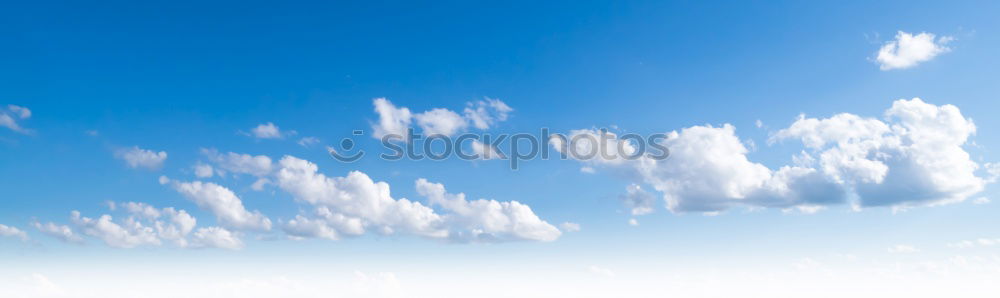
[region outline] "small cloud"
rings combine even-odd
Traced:
[[[18,133],[25,134],[32,134],[31,130],[22,127],[18,122],[20,120],[25,120],[31,117],[32,113],[28,108],[15,105],[9,105],[4,109],[0,109],[0,126],[8,128]]]
[[[593,167],[585,166],[580,168],[580,172],[588,174],[595,174],[596,172],[596,171]]]
[[[7,226],[0,223],[0,237],[14,237],[18,238],[22,241],[27,241],[28,239],[27,233],[15,227]]]
[[[985,197],[980,197],[973,200],[972,203],[976,205],[981,205],[990,203],[991,201],[989,198]]]
[[[214,175],[214,171],[212,166],[207,164],[205,164],[198,162],[194,167],[194,172],[197,178],[209,178],[213,176]]]
[[[919,252],[919,249],[909,245],[905,245],[899,244],[901,245],[897,245],[887,248],[887,252],[894,254],[906,254]]]
[[[636,184],[631,184],[626,187],[626,193],[618,197],[629,209],[632,215],[640,215],[652,213],[655,202],[655,197],[648,192],[642,189],[640,185]]]
[[[506,156],[499,150],[491,145],[481,142],[477,140],[473,140],[470,144],[476,157],[483,160],[500,159],[506,159]]]
[[[255,191],[263,191],[264,187],[267,185],[272,183],[269,179],[265,178],[259,178],[251,185],[251,189]]]
[[[39,222],[34,222],[33,225],[38,231],[42,233],[68,243],[83,243],[84,239],[78,235],[67,225],[58,225],[51,222],[43,224]]]
[[[100,135],[99,131],[95,130],[87,130],[83,132],[85,133],[84,134],[88,135],[86,136],[96,137]]]
[[[916,66],[920,63],[928,61],[940,54],[942,54],[951,50],[944,45],[955,39],[951,37],[945,36],[938,38],[933,34],[924,32],[916,35],[902,31],[898,31],[895,39],[884,44],[879,50],[877,54],[876,60],[880,65],[880,70],[904,69]]]
[[[300,146],[307,147],[307,148],[312,146],[313,145],[320,143],[320,139],[316,137],[303,137],[297,142]]]
[[[565,232],[578,232],[581,230],[581,226],[579,224],[571,222],[565,222],[560,225],[560,228]]]
[[[258,139],[281,139],[287,136],[291,136],[297,133],[294,131],[283,131],[277,126],[271,122],[266,122],[268,123],[260,124],[251,130],[251,136]]]
[[[758,118],[755,122],[755,126],[758,128],[762,128],[764,127],[764,123],[759,119]]]
[[[117,157],[125,161],[130,168],[146,168],[152,170],[160,169],[167,158],[167,153],[163,151],[156,152],[151,150],[142,149],[136,146],[130,148],[118,150],[115,154]]]
[[[628,220],[628,224],[631,226],[639,226],[639,222],[634,218],[632,218]]]

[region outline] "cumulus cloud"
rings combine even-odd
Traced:
[[[379,118],[378,122],[372,124],[374,132],[373,137],[380,138],[389,134],[393,134],[405,137],[411,123],[415,120],[417,125],[421,128],[424,135],[443,135],[450,136],[465,130],[470,124],[477,129],[487,129],[499,122],[505,121],[513,110],[502,101],[488,98],[481,101],[469,102],[461,115],[454,111],[443,108],[436,108],[420,113],[412,113],[407,107],[398,107],[385,98],[377,98],[372,101]]]
[[[450,212],[446,215],[448,222],[461,228],[451,235],[460,239],[472,241],[486,241],[519,240],[552,241],[558,238],[562,234],[557,228],[541,219],[528,206],[515,201],[501,202],[494,200],[480,199],[470,201],[466,200],[464,193],[452,194],[447,192],[442,184],[429,182],[422,178],[416,181],[417,192],[421,195],[427,197],[432,205],[438,206]]]
[[[178,248],[204,248],[211,247],[229,249],[238,249],[243,246],[238,234],[219,227],[200,228],[195,232],[197,220],[185,211],[170,207],[164,208],[157,208],[145,203],[135,202],[114,203],[109,201],[108,206],[112,211],[120,210],[125,214],[117,219],[108,213],[95,218],[86,217],[76,210],[71,212],[70,221],[74,227],[51,223],[43,224],[37,222],[33,225],[43,233],[59,239],[65,242],[81,243],[85,240],[76,231],[83,235],[95,238],[112,247],[121,248],[132,248],[142,246],[160,246],[167,242]]]
[[[33,225],[38,231],[44,234],[52,237],[64,242],[71,243],[83,243],[83,238],[75,233],[69,226],[65,225],[58,225],[54,223],[50,222],[43,224],[38,222],[34,222]]]
[[[0,237],[14,237],[19,239],[23,241],[27,241],[28,239],[27,233],[15,227],[8,226],[6,225],[0,224]]]
[[[438,108],[414,115],[417,125],[421,127],[422,131],[427,135],[441,135],[450,136],[464,129],[467,125],[466,120],[461,116],[453,111],[441,108]]]
[[[112,210],[116,210],[119,205],[128,215],[117,221],[108,213],[95,218],[84,217],[79,211],[72,211],[70,220],[73,224],[82,234],[99,239],[109,246],[120,248],[130,248],[147,245],[152,246],[159,246],[164,242],[172,243],[178,247],[188,247],[188,242],[186,238],[196,225],[196,219],[183,210],[178,210],[170,207],[160,209],[144,203],[128,202],[118,204],[109,204]],[[71,233],[68,227],[62,227],[64,232]]]
[[[152,150],[142,149],[137,146],[118,150],[115,155],[119,158],[125,161],[130,168],[145,168],[153,170],[160,169],[167,158],[167,153],[163,151],[156,152]]]
[[[266,231],[271,229],[271,221],[265,216],[258,211],[248,211],[244,206],[241,199],[229,189],[214,183],[197,181],[189,182],[182,182],[174,181],[172,186],[177,191],[203,209],[209,211],[214,214],[221,225],[235,229],[248,230]]]
[[[384,98],[377,98],[372,101],[375,107],[375,111],[379,116],[378,123],[372,124],[374,131],[373,137],[381,139],[385,135],[393,134],[401,136],[407,136],[406,132],[412,120],[412,115],[409,109],[404,107],[398,108],[388,100]]]
[[[234,250],[238,250],[243,248],[244,244],[237,234],[221,227],[209,227],[205,228],[200,228],[194,232],[191,238],[191,248],[220,248]]]
[[[956,106],[950,105],[936,106],[915,98],[911,100],[897,100],[885,114],[885,121],[842,113],[826,119],[818,119],[801,117],[788,128],[778,132],[773,139],[798,138],[816,157],[817,168],[829,178],[848,189],[853,190],[862,206],[894,206],[901,207],[943,204],[961,201],[983,189],[986,181],[974,173],[979,166],[963,148],[969,137],[975,134],[976,128],[971,119],[965,118]]]
[[[899,31],[893,40],[886,43],[879,49],[876,59],[879,64],[881,70],[903,69],[913,67],[920,63],[928,61],[939,55],[951,50],[945,45],[954,39],[947,36],[937,37],[933,34],[929,33],[920,33],[915,35],[907,32]]]
[[[430,208],[419,203],[403,199],[395,199],[391,196],[388,183],[376,182],[363,173],[354,170],[344,177],[329,177],[317,172],[318,168],[314,163],[286,155],[280,162],[280,169],[276,174],[276,184],[283,190],[293,195],[295,199],[315,207],[318,220],[299,217],[285,224],[284,230],[292,235],[306,237],[319,237],[336,239],[338,234],[359,235],[370,229],[382,234],[393,234],[397,233],[410,234],[433,238],[448,237],[448,232],[443,225],[443,219]],[[316,227],[321,224],[327,227]]]
[[[205,157],[219,168],[225,171],[238,174],[247,174],[259,177],[267,176],[271,173],[273,168],[271,159],[264,155],[254,155],[229,152],[224,154],[220,153],[215,149],[206,149],[202,148],[201,152]]]
[[[882,120],[844,113],[823,119],[799,117],[792,125],[773,134],[768,143],[786,140],[799,140],[806,149],[794,157],[795,164],[774,169],[752,161],[746,156],[749,151],[737,136],[732,124],[696,126],[670,132],[662,143],[670,149],[671,156],[665,160],[656,160],[643,155],[636,159],[602,158],[599,154],[588,159],[573,155],[589,166],[616,168],[637,185],[649,185],[662,195],[668,209],[674,212],[704,212],[712,215],[736,206],[780,208],[786,210],[799,210],[805,213],[815,212],[823,206],[850,202],[860,207],[888,206],[902,208],[959,202],[981,191],[988,180],[974,174],[979,167],[962,147],[976,130],[975,125],[961,114],[957,107],[950,105],[937,106],[916,99],[895,101]],[[598,149],[610,152],[628,153],[630,147],[611,133],[588,130],[571,131],[570,135],[589,134],[596,142],[577,142],[576,153],[586,153]],[[640,214],[650,206],[649,200],[635,200],[626,195],[622,199],[634,214]],[[571,145],[557,139],[549,143],[563,153]]]
[[[258,139],[282,139],[288,136],[296,135],[296,131],[283,131],[277,126],[270,122],[260,124],[252,129],[250,135]]]
[[[30,134],[32,131],[21,126],[17,121],[29,119],[32,114],[28,108],[15,105],[9,105],[4,109],[0,109],[0,126],[6,127],[17,133]]]
[[[385,235],[406,234],[438,239],[450,239],[456,241],[553,240],[561,234],[557,228],[539,219],[528,206],[517,202],[501,202],[490,200],[467,201],[464,194],[452,194],[445,192],[443,185],[429,182],[423,179],[417,181],[417,192],[430,199],[430,206],[402,198],[393,198],[388,183],[374,181],[364,173],[354,171],[343,177],[328,177],[318,172],[318,168],[314,163],[286,155],[279,163],[281,168],[275,174],[276,185],[293,196],[298,201],[314,207],[311,212],[299,215],[282,223],[282,229],[293,238],[315,238],[336,239],[362,235],[369,231]],[[445,212],[440,214],[431,207],[439,207]]]
[[[100,239],[109,246],[123,248],[130,248],[142,245],[160,245],[161,242],[151,227],[144,226],[133,218],[129,218],[120,224],[113,221],[112,216],[105,214],[96,219],[81,216],[80,212],[76,211],[71,211],[71,222],[79,228],[83,234]]]
[[[514,110],[503,102],[497,99],[486,98],[485,100],[467,103],[467,105],[463,112],[466,118],[478,129],[484,130],[489,128],[498,122],[506,121],[509,113],[510,113]]]

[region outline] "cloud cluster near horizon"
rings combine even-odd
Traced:
[[[957,107],[950,105],[936,106],[915,98],[911,100],[898,100],[885,112],[884,119],[867,118],[847,113],[838,114],[828,118],[808,118],[803,115],[788,127],[773,133],[767,143],[772,144],[792,140],[800,142],[805,148],[792,158],[793,164],[773,169],[747,158],[748,149],[730,124],[694,126],[671,132],[663,144],[670,148],[671,157],[665,160],[642,158],[634,160],[614,159],[597,159],[581,160],[586,166],[622,172],[634,182],[621,198],[634,216],[651,212],[651,200],[640,185],[647,185],[661,194],[667,209],[675,213],[694,212],[717,213],[737,206],[775,208],[811,213],[830,205],[849,204],[859,208],[885,206],[896,208],[939,205],[960,202],[981,191],[986,184],[996,180],[993,164],[978,165],[962,147],[977,130],[971,119],[965,118]],[[629,150],[630,144],[620,144],[613,133],[587,129],[572,131],[570,135],[581,134],[605,134],[605,142],[596,146]],[[556,150],[566,151],[566,143],[552,142]],[[985,175],[976,174],[982,168],[986,168]]]
[[[274,222],[260,211],[247,209],[238,195],[227,187],[208,181],[182,181],[161,176],[159,183],[171,188],[203,210],[213,215],[218,226],[197,228],[197,220],[187,212],[170,207],[159,209],[142,202],[108,203],[110,211],[124,211],[124,217],[105,214],[92,218],[84,216],[78,211],[71,211],[69,225],[36,222],[32,225],[41,233],[68,243],[84,244],[89,237],[116,248],[171,245],[180,248],[214,248],[239,249],[245,247],[242,238],[249,234],[272,235],[275,225],[289,239],[317,238],[335,240],[373,233],[384,236],[409,235],[452,242],[554,241],[561,236],[560,229],[538,217],[529,206],[516,201],[467,200],[464,193],[448,193],[442,185],[422,178],[415,181],[418,194],[428,199],[428,203],[393,197],[388,183],[375,181],[361,171],[353,171],[342,177],[330,177],[318,172],[317,164],[292,156],[286,156],[276,163],[266,155],[252,155],[229,152],[224,154],[212,149],[201,149],[207,163],[197,163],[196,167],[208,168],[220,175],[230,174],[256,177],[255,190],[271,184],[287,193],[306,210],[290,219]],[[0,230],[4,236],[27,237],[25,233],[13,227],[4,226]],[[566,231],[579,231],[579,224],[563,224]],[[197,177],[207,178],[212,176],[194,171]]]

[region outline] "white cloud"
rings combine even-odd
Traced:
[[[83,243],[83,238],[75,233],[69,226],[63,225],[58,225],[51,222],[43,224],[38,222],[34,222],[33,225],[38,231],[67,243]]]
[[[200,228],[192,234],[191,243],[191,247],[196,248],[220,248],[234,250],[238,250],[243,248],[244,244],[237,234],[235,233],[220,227],[209,227],[205,228]]]
[[[375,111],[379,116],[379,122],[373,125],[374,132],[373,137],[380,139],[384,136],[389,134],[393,134],[405,137],[407,136],[407,130],[411,122],[412,115],[407,107],[398,108],[385,98],[377,98],[372,101],[375,107]]]
[[[943,36],[937,39],[934,34],[928,33],[921,33],[914,35],[910,33],[899,31],[893,40],[886,43],[879,50],[876,59],[879,64],[881,70],[902,69],[913,67],[923,62],[928,61],[940,54],[950,51],[950,49],[944,45],[954,39],[951,37]]]
[[[634,218],[630,218],[627,223],[631,226],[639,226],[639,222]]]
[[[177,210],[171,207],[159,209],[144,203],[129,202],[118,204],[109,204],[112,210],[118,209],[113,207],[120,206],[128,215],[123,220],[115,221],[111,215],[105,214],[95,219],[83,216],[77,211],[71,212],[71,221],[83,234],[99,239],[109,246],[120,248],[130,248],[147,245],[152,246],[160,246],[164,241],[168,241],[179,247],[188,247],[188,242],[186,238],[196,225],[196,219],[183,210]],[[68,227],[61,227],[63,233],[72,234]]]
[[[989,198],[985,197],[978,197],[972,201],[973,204],[980,205],[987,204],[991,202],[991,201]]]
[[[438,183],[432,183],[422,178],[417,180],[416,187],[419,194],[428,198],[431,204],[439,206],[450,213],[447,216],[451,224],[461,228],[451,236],[470,241],[534,240],[539,241],[553,241],[562,234],[557,228],[542,220],[527,206],[516,201],[502,202],[491,200],[481,199],[470,201],[466,200],[464,193],[453,194],[447,193],[443,185]]]
[[[283,131],[277,126],[270,122],[260,124],[251,130],[251,134],[254,138],[261,139],[281,139],[287,136],[295,135],[297,133],[294,131]]]
[[[285,155],[279,163],[280,167],[275,176],[277,186],[290,194],[298,201],[311,205],[315,210],[310,214],[301,214],[281,224],[283,229],[290,237],[339,239],[345,236],[358,236],[370,231],[385,235],[398,234],[407,234],[439,239],[448,238],[456,241],[553,240],[561,234],[557,228],[539,219],[528,206],[515,202],[502,202],[487,200],[466,201],[463,194],[449,194],[444,191],[443,185],[430,183],[420,178],[417,183],[418,193],[430,199],[431,205],[440,206],[445,212],[442,216],[430,207],[404,198],[396,199],[391,196],[388,183],[376,182],[363,173],[355,171],[344,177],[328,177],[319,173],[316,165],[308,161]]]
[[[110,215],[103,215],[96,219],[81,216],[80,212],[74,210],[71,213],[71,221],[81,230],[83,234],[97,238],[103,241],[109,246],[123,248],[130,248],[141,245],[160,245],[161,241],[156,235],[152,228],[143,225],[132,218],[127,219],[121,224],[115,223]]]
[[[377,98],[372,101],[379,118],[378,122],[372,124],[374,132],[373,137],[380,138],[388,134],[395,134],[403,137],[407,137],[407,130],[414,119],[424,135],[445,135],[450,136],[465,130],[469,124],[478,129],[487,129],[499,122],[505,121],[513,110],[502,101],[488,98],[481,101],[469,102],[461,115],[451,110],[443,108],[437,108],[413,115],[407,107],[397,107],[391,102],[384,98]]]
[[[196,177],[201,178],[208,178],[212,177],[214,173],[213,168],[211,165],[201,163],[197,163],[194,167],[194,172]]]
[[[121,149],[116,152],[116,157],[117,157],[125,161],[130,168],[138,168],[140,167],[155,170],[161,168],[164,162],[167,158],[167,153],[163,151],[157,152],[150,150],[142,149],[137,146],[134,146],[130,148]]]
[[[429,136],[434,135],[438,135],[451,136],[464,129],[467,125],[466,120],[456,113],[447,109],[437,108],[425,112],[414,115],[417,125],[421,127],[423,133]]]
[[[470,144],[474,155],[478,158],[485,160],[496,159],[505,159],[506,157],[501,151],[497,150],[494,146],[483,143],[477,140],[473,140]]]
[[[29,134],[33,131],[23,128],[18,122],[18,120],[25,120],[31,117],[31,111],[27,108],[15,105],[9,105],[4,109],[0,109],[0,126],[6,127],[16,132],[24,134]]]
[[[19,119],[27,119],[31,117],[32,116],[32,112],[28,108],[20,106],[14,105],[8,105],[8,111],[9,111],[15,116]]]
[[[636,184],[648,185],[662,194],[669,210],[676,212],[719,212],[735,206],[769,207],[810,212],[819,211],[821,206],[844,203],[853,198],[852,203],[860,207],[889,206],[896,208],[945,204],[961,201],[981,191],[988,180],[975,175],[978,166],[962,147],[976,130],[971,120],[963,117],[958,108],[950,105],[936,106],[916,98],[911,100],[897,100],[886,112],[885,121],[848,114],[840,114],[824,119],[800,117],[790,126],[775,133],[768,143],[789,139],[800,140],[807,150],[794,157],[796,166],[784,166],[774,170],[748,159],[748,150],[735,133],[735,127],[728,124],[718,127],[709,125],[690,127],[668,133],[668,138],[661,143],[670,149],[671,156],[665,160],[655,160],[646,156],[631,160],[597,157],[588,159],[571,155],[590,166],[616,168]],[[617,151],[629,153],[630,148],[613,134],[589,130],[578,130],[570,133],[569,137],[587,134],[594,140],[604,137],[605,141],[581,142],[576,143],[577,155],[587,154],[595,149],[613,153]],[[561,153],[568,149],[567,142],[555,137],[552,144]]]
[[[285,233],[293,237],[312,238],[320,238],[332,240],[336,240],[340,239],[339,233],[335,227],[325,218],[312,218],[301,215],[296,215],[296,217],[283,223],[281,226]],[[360,226],[360,218],[355,220]],[[339,215],[342,219],[344,215]],[[363,225],[361,227],[363,232]]]
[[[224,154],[219,153],[216,149],[206,149],[202,148],[200,152],[221,169],[230,172],[240,174],[247,174],[259,177],[267,176],[271,173],[273,168],[271,159],[264,155],[258,155],[254,156],[249,154],[242,154],[231,152]],[[217,174],[222,175],[222,173]]]
[[[503,102],[497,99],[486,98],[485,100],[467,103],[467,106],[463,112],[468,120],[478,129],[484,130],[489,128],[493,125],[498,122],[506,121],[509,113],[510,113],[514,110]]]
[[[194,202],[201,208],[209,211],[215,215],[221,225],[236,229],[266,231],[271,229],[271,221],[258,211],[248,211],[244,206],[241,199],[237,195],[227,188],[210,182],[192,181],[194,182],[173,182],[173,188],[190,200]]]
[[[264,190],[264,187],[269,184],[273,184],[272,183],[269,179],[265,178],[259,178],[251,185],[251,189],[255,191],[260,191]]]
[[[892,246],[887,249],[887,252],[895,254],[907,254],[919,252],[919,249],[909,245],[905,245],[899,244],[901,245],[896,245]]]
[[[153,229],[157,238],[164,240],[173,242],[177,247],[185,247],[189,244],[185,237],[195,228],[197,222],[195,218],[189,214],[184,210],[179,210],[169,207],[159,209],[145,203],[131,202],[121,203],[122,208],[131,216],[127,221],[138,222],[144,222]]]
[[[619,197],[630,210],[631,215],[639,215],[651,213],[653,211],[653,207],[655,200],[654,196],[642,189],[640,185],[636,184],[632,184],[626,187],[626,194],[622,195]]]
[[[578,232],[582,229],[581,228],[580,224],[571,222],[562,222],[564,223],[560,224],[560,229],[564,232]]]
[[[301,146],[306,147],[310,147],[316,144],[320,143],[320,139],[316,137],[302,137],[297,143]]]
[[[357,171],[350,172],[346,177],[329,177],[317,172],[318,166],[308,161],[285,155],[279,163],[281,168],[276,174],[277,185],[283,190],[293,195],[296,200],[307,203],[317,208],[317,212],[329,227],[338,233],[359,234],[370,228],[381,234],[405,233],[433,238],[448,237],[448,232],[443,226],[443,219],[427,206],[404,199],[395,199],[391,197],[388,184],[384,182],[375,182],[365,174]],[[321,236],[327,238],[337,238],[333,234],[311,227],[322,223],[297,218],[285,225],[285,231],[297,236]]]
[[[119,248],[132,248],[142,246],[160,246],[165,242],[171,243],[177,248],[210,248],[239,249],[243,247],[243,243],[239,238],[239,234],[220,227],[195,228],[197,220],[185,211],[172,208],[156,208],[147,204],[138,202],[113,203],[109,202],[108,206],[112,211],[120,209],[128,215],[116,221],[111,215],[105,214],[95,218],[83,217],[79,211],[72,211],[70,220],[77,229],[85,235],[99,239],[109,246]],[[83,238],[75,234],[70,226],[60,226],[52,223],[42,224],[36,222],[34,226],[44,233],[55,237],[66,242],[82,243]]]
[[[582,173],[591,174],[595,174],[596,172],[596,170],[592,167],[588,166],[584,166],[580,168],[580,172]]]
[[[582,161],[591,166],[614,166],[621,165],[631,162],[629,157],[633,156],[638,151],[631,140],[618,140],[617,134],[604,130],[582,129],[580,130],[573,130],[567,135],[553,134],[548,141],[556,151],[570,158]]]
[[[28,239],[27,233],[15,227],[8,226],[6,225],[0,224],[0,236],[5,237],[15,237],[23,241],[27,241]]]
[[[915,98],[911,100],[896,100],[886,114],[886,122],[870,118],[863,118],[849,114],[840,114],[827,119],[801,118],[788,128],[778,132],[773,139],[798,138],[818,156],[818,169],[831,179],[849,189],[853,189],[861,206],[888,206],[901,207],[943,204],[961,201],[982,190],[987,181],[975,175],[978,165],[970,159],[969,155],[962,147],[977,130],[971,119],[964,118],[957,107],[950,105],[936,106]]]

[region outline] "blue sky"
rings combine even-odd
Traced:
[[[571,287],[587,295],[687,293],[691,296],[727,295],[718,285],[744,288],[758,295],[793,296],[840,281],[845,293],[858,293],[873,284],[924,284],[912,294],[933,295],[943,288],[963,287],[970,296],[985,295],[1000,265],[995,181],[998,161],[996,69],[1000,69],[997,3],[692,3],[685,2],[549,3],[182,3],[166,3],[17,3],[0,12],[0,167],[0,283],[27,297],[140,293],[166,287],[163,279],[232,295],[246,283],[298,297],[302,288],[336,296],[466,296],[481,294],[531,296]],[[376,98],[385,98],[395,112],[410,111],[407,127],[426,130],[421,121],[459,125],[455,133],[534,133],[543,127],[562,134],[607,127],[617,134],[679,133],[671,144],[674,155],[646,173],[637,164],[587,160],[529,160],[513,171],[504,160],[387,161],[376,158],[381,143],[371,136],[392,116],[375,111]],[[327,154],[348,137],[369,154],[357,163],[341,163]],[[331,182],[324,188],[305,183],[348,176],[353,170],[389,187],[381,198],[365,181]],[[464,109],[479,107],[495,120],[479,128]],[[643,209],[623,202],[630,184],[641,188]],[[155,230],[156,223],[187,232],[128,230],[130,217]],[[128,211],[128,201],[157,208],[154,220]],[[114,235],[93,222],[105,214],[126,231]],[[775,286],[746,276],[798,281],[811,287]],[[322,211],[354,218],[361,226],[321,217]],[[402,199],[444,219],[420,218]],[[194,266],[213,278],[194,280],[182,273]],[[811,173],[779,177],[783,165]],[[181,211],[198,222],[186,229],[177,213]],[[346,203],[345,198],[363,197],[384,203]],[[497,217],[508,220],[508,226],[489,228]],[[496,285],[522,283],[523,292]],[[212,175],[198,174],[195,167],[213,168]],[[351,291],[328,293],[326,284]],[[447,191],[435,199],[436,182]],[[817,201],[842,192],[832,203]],[[790,200],[781,206],[766,200]]]

